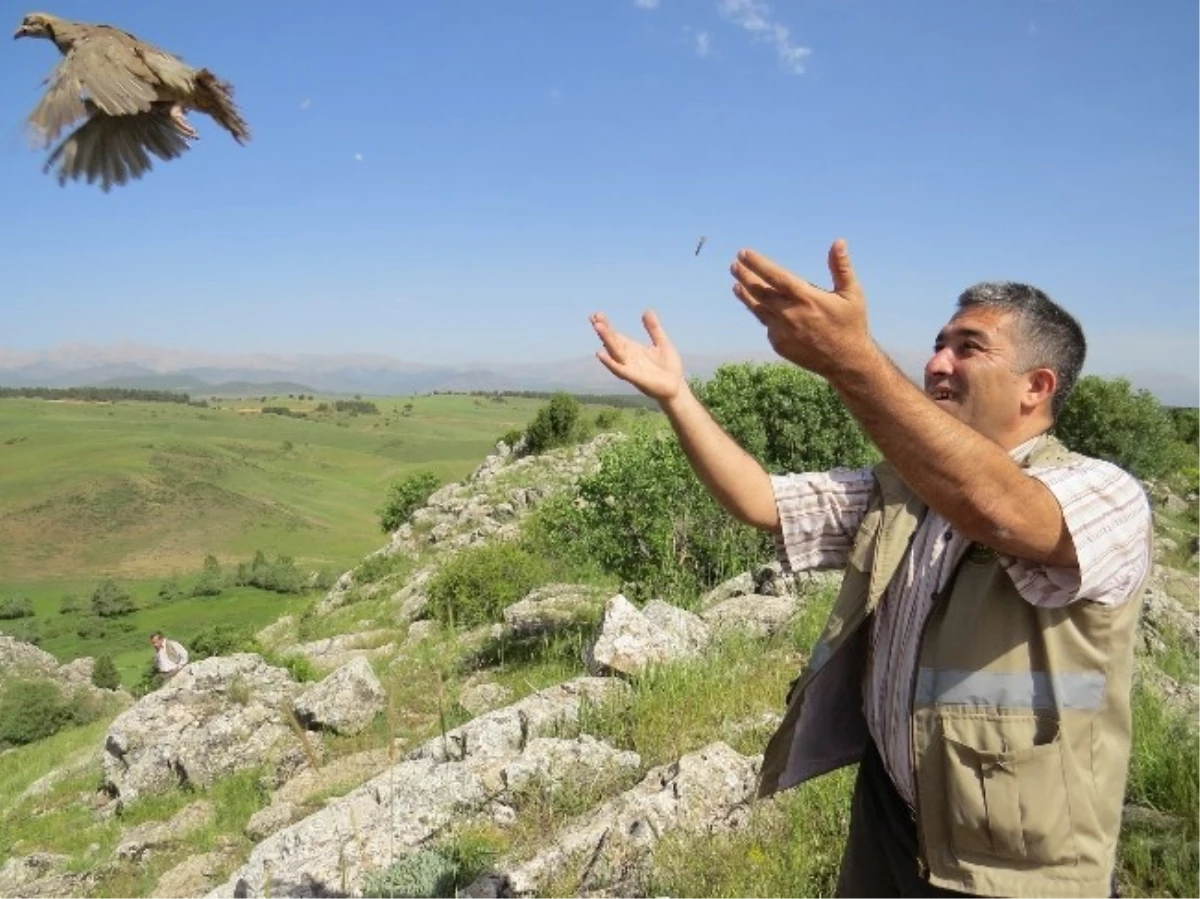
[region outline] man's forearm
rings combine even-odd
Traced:
[[[693,469],[707,489],[728,512],[742,522],[763,530],[779,530],[779,516],[769,475],[759,462],[736,443],[721,427],[686,385],[675,398],[660,403]]]
[[[1075,556],[1055,499],[1044,485],[1023,473],[1005,449],[941,409],[899,371],[878,347],[849,371],[839,372],[833,383],[845,403],[910,488],[968,538],[1017,557],[1056,564],[1072,564]]]

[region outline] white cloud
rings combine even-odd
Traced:
[[[698,31],[694,37],[694,45],[697,55],[701,57],[707,57],[711,51],[710,42],[710,38],[707,32],[703,31]]]
[[[776,20],[768,4],[759,0],[718,0],[718,11],[727,19],[753,35],[756,40],[766,42],[773,46],[781,64],[796,75],[804,73],[804,60],[811,54],[811,50],[793,42],[789,28]]]
[[[641,9],[648,10],[652,10],[658,7],[660,0],[634,0],[635,6]]]
[[[353,159],[354,157],[355,162],[362,162],[364,158],[363,153],[355,153]]]

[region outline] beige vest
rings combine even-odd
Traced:
[[[932,884],[983,895],[1109,896],[1130,751],[1130,700],[1135,632],[1144,582],[1131,600],[1114,609],[1085,601],[1054,609],[1036,608],[1019,595],[991,549],[973,543],[936,601],[924,629],[913,691],[912,732],[920,865]],[[863,712],[862,686],[870,627],[866,623],[903,559],[925,508],[886,462],[875,468],[876,490],[859,529],[838,596],[823,633],[789,695],[787,713],[765,752],[759,792],[762,797],[860,759],[870,737]],[[1063,465],[1073,457],[1054,439],[1046,436],[1035,445],[1026,465]]]

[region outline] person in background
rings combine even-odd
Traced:
[[[185,647],[178,642],[167,638],[160,632],[155,632],[150,636],[150,641],[155,650],[155,666],[157,671],[165,680],[172,677],[188,664],[188,653]]]

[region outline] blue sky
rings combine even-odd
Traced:
[[[25,141],[22,126],[58,54],[44,41],[0,42],[0,348],[31,352],[69,341],[139,343],[222,352],[371,352],[417,362],[538,361],[585,355],[596,348],[586,315],[602,308],[625,330],[651,305],[685,354],[766,348],[761,329],[732,296],[727,266],[739,247],[754,246],[821,284],[829,242],[846,237],[868,291],[873,329],[885,347],[925,352],[961,289],[981,279],[1015,279],[1040,285],[1083,321],[1093,347],[1088,370],[1106,373],[1153,369],[1196,377],[1198,353],[1197,4],[1191,0],[1015,0],[920,2],[697,0],[437,0],[433,2],[203,2],[60,0],[50,9],[61,16],[114,23],[232,81],[255,139],[243,149],[204,116],[192,115],[203,137],[189,154],[108,195],[85,185],[58,186]],[[5,2],[10,31],[28,9]]]

